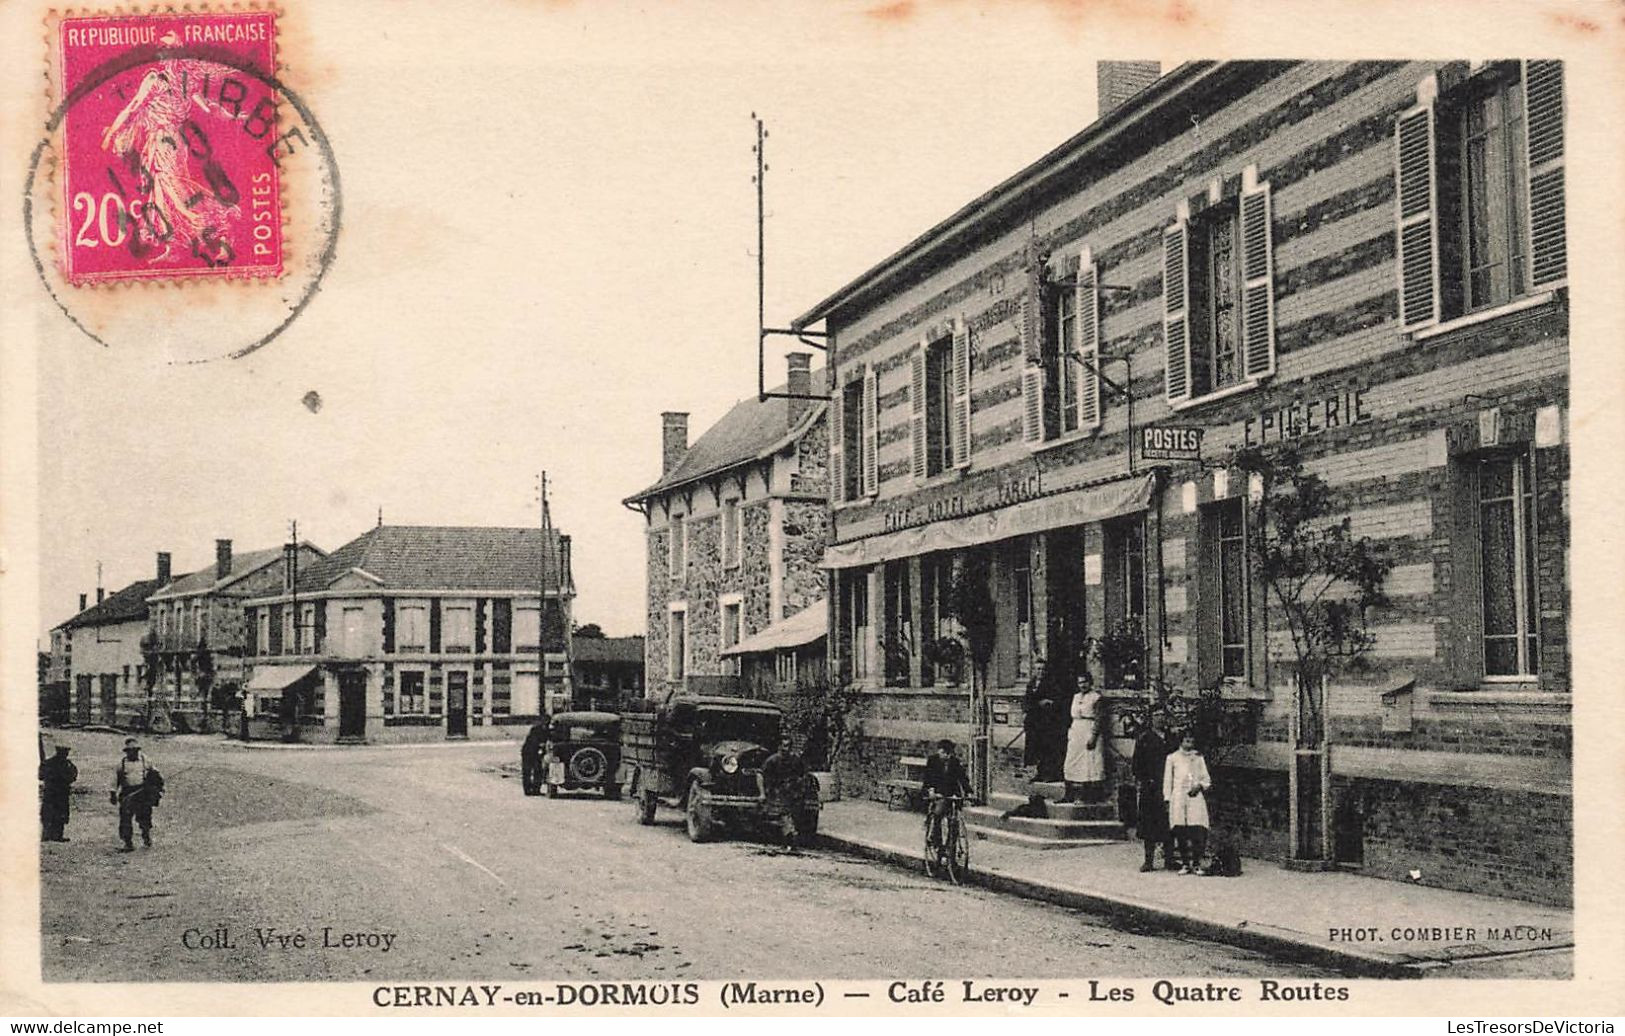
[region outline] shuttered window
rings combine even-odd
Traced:
[[[929,478],[951,469],[955,461],[953,446],[954,374],[954,350],[951,338],[944,338],[927,345],[925,352],[924,374],[925,392],[924,421],[925,443],[925,476]]]
[[[1406,330],[1415,330],[1514,300],[1565,281],[1566,255],[1562,62],[1551,61],[1489,63],[1435,99],[1436,84],[1430,78],[1419,91],[1424,101],[1399,115],[1395,127],[1396,224],[1401,323]]]
[[[1165,392],[1170,403],[1180,403],[1192,396],[1188,298],[1187,225],[1185,221],[1178,221],[1163,232],[1163,285],[1165,357]]]
[[[877,375],[873,368],[867,368],[861,384],[862,399],[861,404],[861,452],[862,456],[861,491],[865,496],[875,496],[878,491],[878,383]]]
[[[1044,290],[1041,271],[1035,267],[1029,271],[1027,291],[1018,310],[1018,329],[1024,357],[1021,379],[1023,407],[1023,439],[1030,446],[1042,443],[1045,437],[1045,403],[1046,381],[1043,350],[1044,326],[1043,304]]]
[[[838,504],[849,499],[846,492],[846,469],[844,405],[844,396],[838,392],[833,397],[829,408],[830,422],[829,436],[830,448],[830,480],[832,500]]]
[[[1098,427],[1101,421],[1101,394],[1099,373],[1100,357],[1100,322],[1098,269],[1089,250],[1085,249],[1080,257],[1079,270],[1074,292],[1076,319],[1076,331],[1072,346],[1081,362],[1070,364],[1076,372],[1077,426],[1081,431]]]
[[[971,452],[971,409],[970,405],[971,361],[968,327],[960,317],[954,319],[951,340],[952,390],[950,432],[952,466],[962,468],[969,465]]]
[[[926,364],[927,344],[922,340],[910,357],[909,406],[910,420],[911,468],[913,477],[917,482],[926,479],[928,472],[927,453],[926,404]]]
[[[867,374],[860,371],[858,375],[843,385],[837,398],[842,455],[845,465],[840,487],[841,500],[854,501],[868,493],[869,470],[871,463],[865,426]]]

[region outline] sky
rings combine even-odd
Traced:
[[[177,574],[212,564],[217,537],[244,551],[283,543],[295,519],[301,536],[331,551],[384,519],[387,523],[520,525],[536,522],[536,475],[548,472],[554,522],[574,539],[578,618],[618,635],[643,632],[644,523],[619,501],[658,477],[660,412],[689,411],[693,438],[756,386],[754,111],[767,122],[767,321],[781,325],[1094,119],[1095,55],[1081,31],[1036,11],[969,47],[960,28],[892,25],[856,4],[797,20],[740,18],[664,24],[671,14],[610,18],[606,8],[491,5],[452,21],[425,9],[347,5],[283,15],[288,75],[332,140],[345,195],[337,258],[313,303],[277,340],[244,358],[176,367],[136,342],[104,348],[46,313],[39,367],[40,631],[69,617],[100,575],[108,592],[153,575],[155,551],[171,551]],[[782,347],[770,350],[768,377],[783,376]],[[312,390],[323,400],[316,413],[301,401]]]

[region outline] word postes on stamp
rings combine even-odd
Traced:
[[[276,70],[276,13],[259,10],[66,16],[55,23],[54,42],[64,104],[57,240],[62,274],[70,284],[215,276],[273,278],[284,272],[277,92],[269,85]]]

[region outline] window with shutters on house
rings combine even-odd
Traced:
[[[862,420],[863,402],[863,380],[856,379],[843,385],[840,399],[842,434],[842,452],[847,461],[843,474],[841,498],[848,501],[858,499],[862,494],[862,470],[861,453],[863,434]]]
[[[1417,330],[1515,302],[1561,284],[1566,278],[1566,255],[1562,62],[1554,61],[1488,62],[1459,77],[1442,73],[1449,86],[1441,91],[1438,77],[1430,77],[1418,87],[1418,104],[1397,117],[1395,129],[1396,208],[1401,322],[1407,330]]]
[[[913,477],[917,482],[970,466],[972,450],[971,402],[972,363],[969,326],[957,316],[943,333],[932,332],[910,356],[910,433]]]
[[[1088,248],[1080,255],[1076,274],[1064,282],[1047,283],[1035,277],[1031,289],[1038,297],[1039,318],[1038,339],[1028,353],[1037,359],[1023,370],[1024,436],[1030,445],[1056,441],[1098,428],[1101,415],[1098,274]]]
[[[926,345],[924,352],[924,475],[929,478],[953,468],[950,413],[952,408],[952,349],[950,340],[945,338]]]
[[[1217,202],[1192,218],[1181,208],[1178,220],[1164,231],[1164,287],[1165,383],[1167,398],[1176,406],[1253,385],[1274,373],[1276,360],[1270,184],[1257,182],[1254,166],[1243,171],[1241,195]]]
[[[863,367],[841,387],[831,411],[834,427],[830,438],[832,474],[836,502],[851,502],[876,495],[878,491],[878,375],[873,368]]]

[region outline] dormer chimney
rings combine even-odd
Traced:
[[[82,592],[79,596],[79,606],[78,611],[81,613],[87,609],[88,605],[88,594]]]
[[[232,541],[228,539],[216,539],[216,580],[222,580],[229,576],[232,565]]]
[[[98,586],[96,590],[96,601],[97,605],[101,605],[105,599],[105,591],[103,587]]]
[[[787,367],[787,393],[793,396],[807,396],[811,394],[811,381],[810,370],[811,354],[806,352],[789,352],[786,357]],[[797,425],[809,407],[811,400],[804,398],[791,398],[787,401],[787,430]]]
[[[1155,61],[1098,61],[1097,66],[1097,98],[1098,118],[1104,118],[1131,98],[1157,80],[1160,75],[1160,63]]]
[[[168,584],[172,577],[172,560],[170,552],[158,552],[156,556],[156,576],[160,587]]]
[[[688,448],[688,424],[689,414],[685,412],[663,412],[662,417],[662,476],[670,474],[681,461]]]

